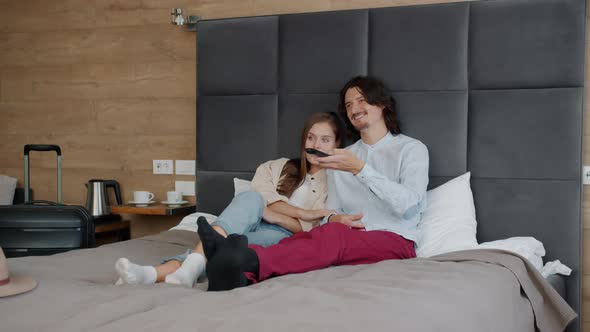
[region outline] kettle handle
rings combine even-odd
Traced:
[[[111,187],[115,190],[115,194],[117,203],[117,205],[121,205],[123,204],[122,200],[120,187],[119,183],[115,180],[104,180],[105,186],[105,188]]]

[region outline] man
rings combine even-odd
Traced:
[[[273,277],[293,273],[300,273],[336,265],[351,265],[372,263],[388,259],[405,259],[415,257],[414,244],[419,238],[417,227],[425,202],[428,179],[428,152],[426,146],[419,141],[401,134],[393,101],[381,81],[367,77],[354,77],[340,91],[339,111],[344,117],[352,134],[360,135],[360,140],[345,149],[336,149],[333,155],[317,159],[322,166],[331,169],[328,173],[328,195],[327,208],[336,211],[322,220],[323,225],[306,232],[298,233],[272,246],[264,248],[256,245],[247,246],[247,239],[237,235],[231,235],[226,238],[219,236],[204,219],[198,221],[200,234],[208,261],[207,270],[210,291],[227,290],[257,282]]]

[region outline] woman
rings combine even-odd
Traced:
[[[226,238],[228,234],[244,234],[248,239],[249,243],[264,246],[272,245],[297,232],[306,231],[319,224],[320,220],[333,211],[323,209],[327,196],[327,184],[325,172],[318,163],[317,156],[304,152],[308,147],[330,154],[334,149],[339,147],[344,134],[340,121],[335,113],[315,113],[306,121],[301,136],[300,159],[291,159],[283,158],[266,162],[259,166],[252,181],[253,190],[237,195],[213,224],[213,229]],[[206,260],[201,242],[195,248],[183,254],[165,259],[162,264],[155,266],[142,266],[131,263],[127,258],[120,258],[114,266],[120,278],[117,284],[147,284],[163,282],[191,287],[205,269]]]

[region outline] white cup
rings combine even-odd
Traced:
[[[170,203],[178,202],[182,201],[182,193],[178,191],[168,191],[167,194],[167,201]]]
[[[134,202],[137,203],[148,203],[156,196],[152,193],[147,191],[134,191],[133,194]]]

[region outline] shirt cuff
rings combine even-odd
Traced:
[[[370,179],[376,175],[376,171],[370,166],[366,163],[365,164],[363,168],[362,168],[360,172],[355,175],[361,182],[367,185],[369,185],[370,181]]]

